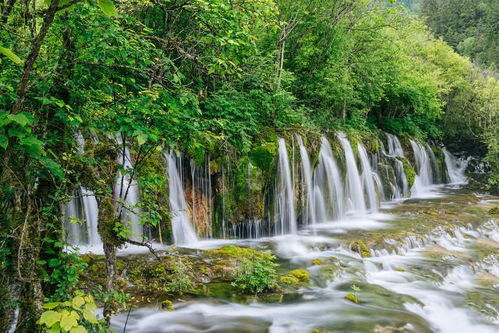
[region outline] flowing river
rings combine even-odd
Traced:
[[[497,332],[499,328],[498,288],[499,284],[499,236],[498,221],[486,213],[498,198],[483,196],[451,186],[434,186],[428,193],[429,197],[386,203],[376,214],[353,214],[336,221],[313,224],[294,235],[278,236],[253,240],[233,240],[236,245],[272,250],[284,268],[304,268],[310,271],[313,283],[291,295],[239,298],[229,295],[223,295],[189,298],[174,304],[175,311],[165,311],[156,306],[148,306],[117,315],[111,323],[121,333],[126,324],[126,332],[374,332]],[[371,251],[372,256],[364,258],[349,249],[348,244],[359,238],[374,240],[376,245]],[[220,246],[215,240],[200,242],[194,247],[207,248]],[[344,298],[353,288],[360,302],[356,304]]]

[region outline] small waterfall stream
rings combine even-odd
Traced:
[[[344,151],[346,164],[346,175],[347,173],[346,184],[348,201],[350,208],[350,210],[359,213],[364,213],[366,210],[366,204],[364,198],[360,174],[359,173],[353,150],[349,141],[344,133],[340,132],[337,136],[341,144]]]
[[[183,185],[177,165],[177,157],[172,151],[166,155],[168,168],[169,190],[169,200],[172,217],[171,221],[174,241],[175,245],[185,245],[197,243],[198,239],[187,213],[187,205],[184,192]]]
[[[138,205],[140,200],[139,195],[138,185],[135,179],[131,179],[131,173],[133,169],[132,161],[129,149],[125,147],[122,153],[121,151],[118,160],[125,172],[125,174],[119,173],[116,178],[115,191],[116,198],[124,201],[124,205],[120,206],[121,218],[128,223],[132,233],[130,237],[135,240],[142,240],[143,234],[143,228],[140,222],[139,208]]]
[[[462,159],[457,159],[444,147],[442,150],[444,154],[448,177],[451,184],[461,184],[466,183],[467,179],[464,173],[468,164],[468,160]]]
[[[378,200],[375,185],[375,180],[374,173],[372,170],[367,153],[365,148],[362,144],[358,143],[358,151],[360,160],[362,167],[362,182],[365,192],[367,195],[369,206],[370,211],[373,212],[377,211],[378,207]]]
[[[319,154],[319,163],[314,173],[314,198],[316,217],[318,222],[323,222],[340,218],[344,215],[344,194],[342,178],[332,151],[329,141],[325,137],[321,137],[321,146]]]
[[[316,215],[314,195],[314,188],[312,176],[312,172],[311,165],[307,150],[303,143],[303,140],[301,136],[297,136],[297,137],[301,159],[302,173],[302,178],[305,184],[306,192],[305,196],[306,200],[304,215],[303,219],[304,223],[309,224],[314,224],[317,222]]]
[[[294,186],[292,179],[290,165],[285,140],[281,138],[279,139],[278,158],[278,164],[276,177],[275,192],[276,197],[275,202],[275,235],[294,234],[297,232],[297,226],[295,206]]]
[[[428,187],[434,184],[433,172],[431,156],[425,146],[410,139],[410,143],[413,150],[416,164],[416,173],[417,173],[413,187],[411,189],[411,195],[416,196],[422,195],[426,193]]]

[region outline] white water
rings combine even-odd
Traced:
[[[452,233],[445,233],[436,229],[424,239],[409,235],[406,242],[392,244],[400,252],[391,252],[387,249],[372,251],[373,257],[363,258],[345,248],[336,246],[335,239],[324,236],[307,237],[295,235],[275,237],[261,241],[273,242],[272,248],[279,257],[289,259],[290,263],[307,269],[315,281],[322,281],[300,289],[292,298],[270,303],[256,299],[243,305],[236,301],[206,297],[174,303],[175,311],[166,311],[151,307],[132,310],[129,319],[125,313],[113,318],[112,326],[120,332],[127,319],[127,333],[155,332],[309,332],[318,327],[333,332],[372,332],[376,324],[384,326],[405,327],[408,332],[475,333],[495,332],[494,319],[483,316],[469,307],[466,298],[467,292],[484,292],[476,283],[475,273],[484,270],[497,274],[497,261],[461,262],[450,259],[445,259],[445,266],[425,256],[427,243],[466,253],[480,239],[498,240],[497,225],[492,224],[480,229],[461,228]],[[346,268],[334,276],[323,275],[328,265],[311,265],[312,259],[320,259],[326,262],[331,259],[342,261]],[[350,290],[352,283],[360,287],[359,296],[361,304],[353,304],[343,298]],[[321,231],[327,231],[336,227],[336,223],[323,223]],[[379,285],[386,289],[374,289],[372,285]],[[238,244],[246,246],[251,244],[244,242]],[[431,278],[433,274],[442,278]],[[346,223],[348,227],[356,223]]]
[[[82,187],[81,189],[82,199],[85,216],[88,238],[88,245],[94,246],[102,243],[97,227],[98,227],[98,206],[97,201],[92,191],[86,189]]]
[[[373,212],[377,211],[378,207],[378,198],[375,186],[375,175],[372,169],[369,160],[366,150],[362,144],[358,143],[357,147],[362,168],[362,184],[368,199],[369,207],[370,211]]]
[[[306,192],[306,203],[304,215],[303,220],[306,224],[314,224],[317,222],[315,209],[314,190],[311,165],[307,150],[303,143],[302,137],[298,135],[297,137],[301,159],[302,173],[302,178],[305,184]]]
[[[394,167],[395,179],[392,183],[395,187],[392,199],[400,199],[409,195],[409,191],[408,182],[405,173],[403,163],[399,158],[405,159],[404,151],[398,137],[392,134],[386,133],[387,138],[388,142],[388,154],[391,158]]]
[[[346,164],[346,172],[347,176],[346,181],[347,194],[349,206],[350,210],[357,213],[364,213],[366,210],[366,204],[364,200],[363,190],[362,189],[361,180],[358,169],[354,154],[350,143],[344,133],[340,132],[337,136],[341,144],[344,151]]]
[[[292,180],[289,160],[285,140],[279,137],[278,162],[275,189],[275,235],[296,234],[297,230],[297,226],[295,206],[294,186]]]
[[[388,154],[395,156],[404,157],[404,152],[401,144],[397,136],[394,135],[389,133],[385,133],[387,137],[388,143]]]
[[[432,161],[427,149],[422,145],[410,139],[410,143],[413,150],[414,154],[416,165],[415,169],[417,174],[415,178],[415,181],[411,189],[411,193],[413,197],[418,196],[424,195],[428,193],[430,187],[434,184],[433,175]]]
[[[444,154],[448,177],[451,184],[463,184],[467,182],[467,178],[464,173],[468,164],[468,160],[461,159],[457,159],[449,152],[444,147],[442,150]]]
[[[124,151],[120,152],[118,160],[125,172],[123,175],[120,171],[116,177],[115,194],[116,198],[122,201],[124,205],[120,205],[120,215],[123,221],[127,223],[131,231],[130,239],[141,241],[143,237],[143,228],[140,223],[139,206],[138,208],[139,200],[139,192],[138,185],[134,176],[132,179],[132,173],[133,167],[130,152],[128,147],[124,147]]]
[[[187,213],[187,206],[182,181],[177,166],[177,157],[172,151],[166,155],[168,167],[169,191],[169,195],[170,211],[172,215],[171,221],[174,241],[175,245],[190,245],[198,242],[198,239]]]
[[[327,220],[340,219],[344,214],[344,193],[341,175],[336,163],[329,141],[325,137],[321,137],[321,146],[319,154],[319,163],[314,173],[314,201],[315,205],[314,209],[318,222],[324,222]]]
[[[68,234],[68,241],[75,245],[84,245],[97,246],[102,243],[97,229],[98,223],[98,207],[96,199],[93,192],[83,187],[80,187],[79,191],[75,191],[72,200],[64,207],[65,224]],[[78,144],[78,150],[80,154],[84,154],[84,146],[85,140],[81,133],[77,133],[76,140]],[[70,223],[70,218],[76,218],[84,221],[84,226],[72,223]]]

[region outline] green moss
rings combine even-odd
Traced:
[[[356,240],[358,241],[354,241],[350,246],[350,249],[355,252],[359,253],[363,258],[367,257],[371,257],[371,253],[369,247],[363,241],[359,240]]]
[[[173,302],[169,300],[165,300],[161,302],[161,308],[166,310],[169,311],[173,311],[175,310],[173,304]]]
[[[410,164],[406,158],[399,158],[403,163],[404,173],[405,173],[409,188],[413,186],[414,182],[415,182],[416,172],[412,165]]]
[[[291,271],[285,275],[280,277],[280,281],[285,284],[292,285],[302,285],[306,284],[310,282],[310,274],[307,270],[303,269],[296,269],[292,271]]]
[[[230,246],[225,246],[221,248],[207,251],[210,254],[214,255],[223,259],[235,259],[239,260],[248,259],[272,259],[273,257],[271,253],[267,251],[258,251],[251,248],[237,247],[238,246],[228,245]]]
[[[325,264],[324,260],[320,259],[313,259],[311,263],[312,263],[312,265],[316,266],[323,265]]]
[[[349,293],[344,296],[344,300],[345,299],[357,304],[361,302],[360,301],[356,294],[352,292]]]
[[[492,215],[499,215],[499,206],[495,207],[494,207],[489,210],[488,213]]]

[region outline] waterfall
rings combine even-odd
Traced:
[[[297,136],[299,147],[301,159],[302,169],[302,178],[305,184],[306,192],[306,201],[303,222],[312,224],[316,223],[315,205],[314,196],[314,192],[312,178],[312,173],[310,160],[307,151],[305,147],[301,136]]]
[[[377,195],[375,187],[374,172],[372,171],[368,156],[365,147],[361,144],[359,142],[357,147],[362,168],[362,183],[369,202],[369,209],[372,211],[377,211],[378,205]]]
[[[171,151],[166,156],[168,167],[169,189],[169,197],[170,209],[172,216],[171,222],[174,241],[175,245],[185,245],[195,243],[198,241],[196,234],[187,214],[187,206],[183,188],[183,186],[177,166],[177,156]]]
[[[97,227],[98,227],[98,204],[93,192],[82,187],[81,188],[82,199],[85,217],[87,230],[88,240],[88,245],[96,245],[102,243]]]
[[[97,229],[98,221],[98,207],[96,199],[93,192],[81,186],[78,190],[74,191],[72,200],[64,206],[64,217],[66,232],[68,232],[68,237],[67,241],[75,245],[81,245],[85,244],[92,245],[97,245],[102,243]],[[83,155],[84,152],[84,147],[85,139],[81,133],[77,133],[76,137],[76,141],[78,145],[78,152]],[[84,221],[84,223],[71,223],[71,218],[75,218]]]
[[[387,154],[390,158],[392,162],[395,175],[395,182],[391,184],[394,186],[394,190],[392,194],[392,199],[399,199],[405,197],[409,195],[409,191],[408,182],[405,174],[403,162],[402,161],[405,157],[404,151],[398,137],[394,135],[389,133],[385,133],[387,137],[388,145],[388,152]]]
[[[125,172],[124,174],[120,171],[117,176],[117,180],[115,186],[115,190],[116,198],[125,202],[125,205],[120,205],[121,217],[123,219],[128,223],[132,233],[131,235],[131,239],[142,241],[143,233],[143,228],[140,222],[140,217],[138,213],[139,194],[138,185],[135,179],[131,179],[131,170],[133,170],[133,166],[131,162],[131,156],[128,147],[124,147],[124,151],[120,152],[118,160]]]
[[[448,177],[451,184],[463,184],[467,182],[467,179],[464,173],[467,167],[468,160],[462,159],[457,159],[449,152],[444,147],[442,150],[444,154]]]
[[[78,220],[82,220],[85,218],[80,194],[78,190],[74,190],[73,193],[73,199],[63,206],[63,214],[65,231],[67,235],[66,241],[74,245],[81,245],[87,243],[87,236],[85,226],[81,223],[76,223],[75,219]]]
[[[410,143],[413,150],[416,164],[416,175],[414,184],[411,190],[412,195],[419,195],[425,193],[425,188],[433,184],[433,178],[432,161],[427,149],[419,143],[418,143],[410,139]]]
[[[347,192],[351,210],[357,212],[362,213],[366,211],[366,206],[362,189],[361,180],[351,145],[344,133],[340,132],[337,136],[343,148],[345,156],[346,166],[346,172],[347,176],[346,181]]]
[[[400,142],[397,136],[394,135],[389,133],[385,133],[387,137],[388,143],[388,154],[392,156],[395,156],[404,157],[404,152]]]
[[[314,209],[317,221],[321,222],[342,217],[344,213],[344,194],[342,181],[340,172],[337,166],[329,141],[325,137],[321,137],[321,146],[319,154],[319,163],[314,174],[314,201],[315,205]],[[328,213],[327,207],[330,209]]]
[[[276,181],[275,188],[275,193],[276,197],[275,204],[275,235],[291,234],[295,234],[297,231],[294,190],[286,145],[284,139],[279,138],[279,147],[278,151],[279,155]]]

